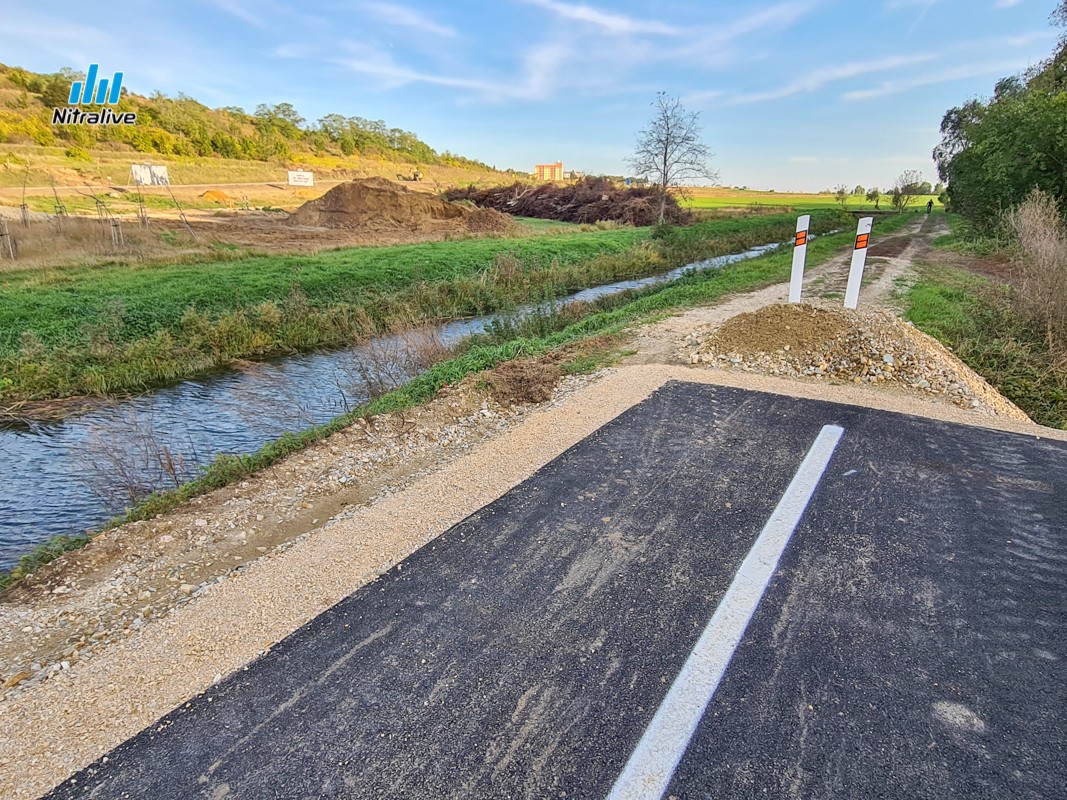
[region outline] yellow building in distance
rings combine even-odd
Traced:
[[[534,174],[537,179],[541,181],[559,181],[564,180],[564,171],[562,162],[557,162],[554,164],[539,164],[535,166]]]

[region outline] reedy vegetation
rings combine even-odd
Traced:
[[[538,356],[553,350],[579,345],[579,350],[563,369],[572,372],[594,369],[603,359],[595,353],[581,352],[580,343],[612,337],[635,323],[651,320],[671,310],[712,302],[728,294],[788,279],[792,253],[786,248],[755,259],[739,262],[716,271],[695,272],[673,282],[601,300],[597,303],[561,308],[515,326],[501,325],[471,343],[463,353],[434,365],[400,387],[325,424],[292,434],[288,433],[249,455],[220,455],[194,479],[170,491],[155,493],[106,527],[110,528],[125,522],[148,519],[172,509],[190,499],[231,484],[321,440],[353,423],[356,419],[408,409],[431,399],[444,385],[454,385],[467,376],[522,356]],[[66,537],[60,535],[26,555],[10,573],[0,573],[0,589],[72,549],[84,546],[91,536]],[[673,240],[674,254],[685,262],[696,260],[698,251],[707,252],[708,243],[700,244],[699,227],[660,231],[660,237]],[[851,230],[814,241],[809,248],[809,265],[818,265],[852,243]],[[814,222],[821,230],[832,230],[844,222],[837,214],[820,214]],[[891,233],[910,220],[897,216],[879,222],[879,234]],[[732,243],[733,251],[746,246]]]
[[[382,248],[359,248],[301,257],[255,257],[220,263],[131,268],[109,267],[11,273],[0,276],[0,403],[71,396],[135,392],[228,365],[231,361],[349,344],[435,320],[490,313],[533,300],[548,299],[597,284],[658,272],[703,258],[739,251],[754,245],[789,238],[794,221],[791,214],[743,220],[717,220],[675,230],[623,229],[511,239],[482,239]],[[843,224],[836,214],[817,215],[814,229],[825,231]]]

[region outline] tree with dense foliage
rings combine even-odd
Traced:
[[[866,194],[866,198],[869,202],[873,202],[877,211],[879,208],[879,204],[882,193],[878,187],[872,187]]]
[[[997,83],[992,98],[986,101],[975,99],[946,112],[941,125],[941,142],[934,152],[940,178],[947,183],[947,196],[954,210],[978,222],[992,221],[1003,211],[1018,205],[1037,187],[1052,196],[1061,207],[1067,209],[1067,93],[1067,37],[1065,33],[1051,58],[1020,76],[1007,77]],[[1051,19],[1054,24],[1067,27],[1067,0],[1063,0]]]
[[[699,112],[687,112],[679,100],[660,91],[652,105],[654,111],[648,126],[638,134],[635,152],[628,162],[637,175],[648,178],[658,186],[659,196],[658,223],[662,224],[666,215],[668,190],[686,180],[702,179],[716,182],[719,176],[710,167],[711,152],[702,141],[702,129],[699,119]]]
[[[921,173],[914,170],[905,170],[897,179],[890,193],[893,207],[899,214],[907,209],[916,196],[923,194],[920,190],[923,180]]]
[[[181,93],[174,99],[157,92],[148,97],[131,94],[124,88],[114,113],[136,112],[137,125],[51,125],[52,109],[67,105],[71,83],[86,76],[67,67],[51,75],[34,74],[24,69],[0,65],[0,88],[17,96],[0,109],[0,142],[63,146],[75,151],[102,145],[167,156],[216,156],[232,159],[257,160],[290,160],[300,153],[334,153],[345,156],[375,156],[394,161],[487,168],[484,164],[445,152],[440,154],[412,133],[387,126],[385,122],[331,114],[319,120],[317,125],[308,125],[291,103],[260,104],[251,115],[239,107],[212,109]]]

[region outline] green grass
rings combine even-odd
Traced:
[[[918,266],[919,279],[905,293],[906,317],[920,329],[936,338],[1039,424],[1067,430],[1067,367],[1051,353],[1041,332],[1018,317],[1011,306],[1011,289],[961,269],[924,264]]]
[[[821,194],[755,192],[737,190],[714,190],[703,194],[699,193],[680,201],[682,206],[697,209],[742,208],[757,206],[776,207],[780,206],[793,208],[799,211],[824,210],[836,209],[840,207],[833,195]],[[846,211],[867,211],[876,212],[874,203],[866,200],[865,196],[848,195]],[[928,201],[933,199],[936,209],[940,210],[941,206],[936,196],[926,195],[916,197],[908,207],[906,213],[924,212]],[[889,213],[893,211],[890,197],[882,197],[877,213]]]
[[[795,220],[791,214],[711,221],[684,228],[655,231],[629,228],[502,239],[478,239],[387,247],[347,249],[307,256],[238,257],[226,262],[157,265],[150,267],[108,266],[0,273],[0,402],[137,391],[227,365],[231,360],[347,344],[384,331],[429,320],[482,314],[620,279],[655,273],[694,260],[741,250],[756,244],[790,238]],[[816,230],[842,224],[832,212],[816,219]]]
[[[562,231],[569,230],[576,230],[579,226],[577,223],[565,222],[560,221],[526,217],[514,217],[517,221],[534,230]]]
[[[487,269],[499,252],[511,253],[526,261],[574,263],[604,252],[625,252],[648,233],[635,230],[509,240],[487,239],[376,248],[345,249],[308,256],[267,256],[247,258],[221,266],[215,263],[144,268],[110,267],[43,272],[9,273],[0,275],[0,353],[14,352],[22,331],[33,330],[46,346],[53,347],[83,339],[85,318],[99,318],[117,302],[122,304],[122,340],[136,339],[164,326],[176,330],[188,308],[210,317],[267,301],[282,303],[298,285],[310,306],[316,307],[388,294],[419,281],[434,283],[468,276]]]
[[[979,226],[957,214],[947,214],[946,218],[949,224],[949,233],[937,238],[934,243],[934,247],[950,250],[972,256],[997,259],[1007,259],[1013,254],[1015,246],[1010,235],[998,226]]]
[[[590,339],[618,334],[634,324],[653,320],[672,310],[713,302],[732,292],[752,289],[789,278],[792,254],[788,247],[777,252],[717,270],[691,274],[671,283],[615,297],[572,311],[566,310],[518,328],[503,329],[472,343],[468,350],[457,357],[438,364],[400,388],[327,423],[295,434],[287,434],[249,455],[219,455],[198,478],[174,490],[154,494],[125,515],[110,522],[105,529],[168,512],[184,502],[244,478],[347,427],[358,418],[408,409],[431,400],[442,387],[520,356],[534,356]],[[0,589],[67,551],[86,544],[88,537],[57,537],[25,557],[11,573],[0,573]],[[852,232],[820,237],[809,246],[808,264],[815,267],[852,243]],[[613,353],[596,352],[581,354],[562,366],[566,373],[590,372],[613,360]],[[904,220],[883,224],[881,231],[889,234],[904,224]],[[679,234],[683,239],[696,237],[691,231]],[[832,225],[832,217],[823,222]]]

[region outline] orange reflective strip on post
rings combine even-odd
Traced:
[[[795,245],[799,247],[806,244],[807,235],[807,231],[800,231],[796,233],[796,238]]]
[[[863,249],[867,247],[869,239],[869,234],[862,234],[857,237],[856,244],[856,249]]]

